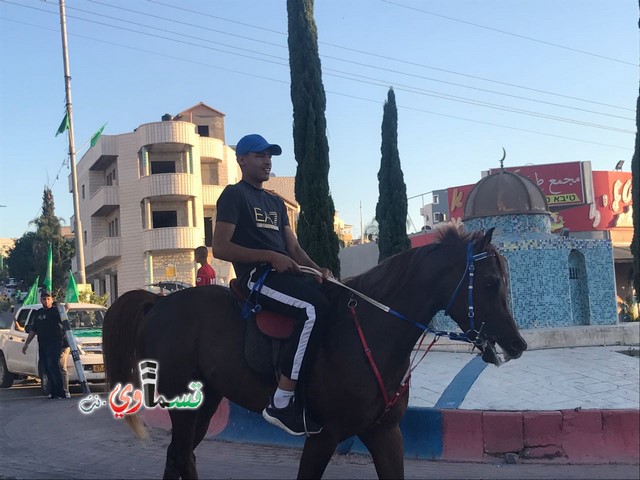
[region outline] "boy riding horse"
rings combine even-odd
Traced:
[[[257,302],[266,309],[292,317],[297,321],[294,332],[283,353],[278,384],[270,404],[263,412],[263,417],[270,423],[277,426],[294,435],[312,434],[319,433],[322,427],[306,414],[301,401],[295,397],[295,389],[308,348],[310,338],[317,324],[323,322],[329,310],[329,302],[319,289],[319,282],[301,275],[300,265],[311,267],[321,271],[324,279],[333,275],[330,271],[315,264],[301,247],[289,223],[284,203],[279,197],[264,190],[263,183],[269,179],[271,168],[271,157],[283,153],[279,145],[268,143],[261,135],[251,134],[243,137],[236,146],[236,157],[242,172],[242,179],[238,184],[226,186],[217,203],[217,217],[213,240],[213,251],[217,258],[232,262],[239,282],[250,290],[263,279]]]

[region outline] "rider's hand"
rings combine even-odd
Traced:
[[[321,283],[328,278],[334,278],[334,276],[332,272],[327,268],[321,268],[318,270],[322,273],[322,277],[315,276],[316,280]]]
[[[279,273],[287,273],[300,274],[301,272],[298,264],[291,258],[285,255],[275,252],[274,251],[272,257],[269,262],[272,267]]]

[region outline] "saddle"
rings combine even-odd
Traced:
[[[271,311],[264,310],[258,306],[253,305],[246,317],[245,343],[244,348],[246,360],[252,370],[262,375],[272,377],[278,369],[280,355],[283,347],[293,333],[295,322],[293,318]],[[250,292],[234,279],[229,284],[230,290],[245,307],[250,300]]]

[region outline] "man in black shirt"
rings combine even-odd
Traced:
[[[324,320],[329,308],[328,299],[319,291],[319,282],[301,275],[300,264],[322,271],[324,279],[333,274],[327,269],[321,268],[313,262],[299,244],[289,222],[284,202],[279,197],[263,190],[262,184],[269,179],[272,155],[279,155],[283,152],[279,145],[269,143],[260,135],[252,134],[241,138],[236,147],[236,156],[242,172],[242,180],[238,184],[226,186],[217,203],[217,216],[213,242],[214,255],[218,258],[232,262],[239,281],[251,289],[265,271],[269,271],[262,286],[257,301],[263,308],[293,317],[298,323],[286,347],[280,367],[281,375],[271,403],[263,412],[263,417],[270,423],[277,426],[294,435],[313,434],[321,431],[321,426],[306,416],[300,402],[295,400],[295,389],[310,338],[315,325]]]
[[[64,400],[65,396],[59,363],[63,344],[63,330],[61,318],[57,308],[53,306],[53,299],[51,294],[44,289],[41,294],[41,302],[44,307],[35,312],[34,320],[31,324],[30,331],[22,351],[25,355],[29,345],[37,333],[38,338],[39,356],[43,366],[44,371],[51,383],[51,392],[49,398],[54,399],[60,398]]]

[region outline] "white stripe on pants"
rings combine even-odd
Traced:
[[[310,336],[314,326],[316,318],[316,311],[314,305],[296,298],[290,296],[263,285],[259,293],[283,304],[306,310],[305,311],[308,319],[305,322],[298,343],[293,361],[291,376],[291,380],[297,381],[304,357]],[[251,274],[248,283],[249,289],[253,288],[254,284],[251,280]]]

